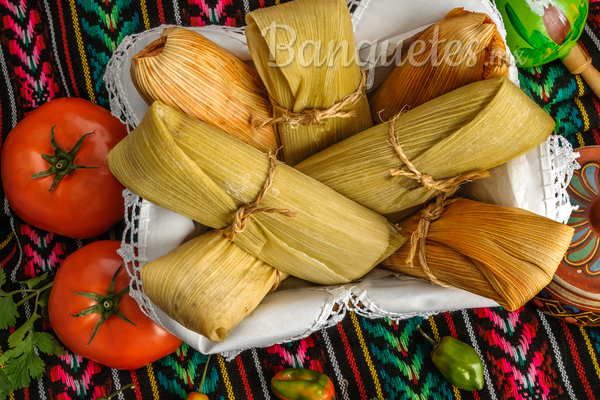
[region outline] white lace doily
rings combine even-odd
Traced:
[[[581,168],[576,159],[581,155],[573,150],[571,145],[563,136],[557,135],[552,135],[547,142],[549,156],[541,158],[542,168],[544,172],[544,183],[545,191],[544,201],[546,205],[547,213],[548,217],[562,223],[567,223],[572,211],[578,209],[578,206],[573,206],[570,201],[570,198],[567,192],[567,188],[572,178],[574,171]]]
[[[267,346],[303,338],[318,330],[333,326],[343,319],[348,310],[368,318],[387,318],[397,321],[418,316],[426,318],[440,312],[465,308],[483,307],[496,305],[493,301],[456,289],[436,287],[427,282],[385,271],[375,270],[359,282],[332,287],[289,289],[275,292],[235,329],[226,341],[217,345],[186,329],[163,314],[144,294],[140,272],[143,264],[172,250],[193,232],[194,226],[189,220],[173,213],[169,219],[169,212],[145,201],[129,191],[124,190],[126,226],[120,251],[131,278],[130,293],[145,314],[169,331],[187,342],[194,348],[205,353],[220,353],[230,360],[241,351],[250,347]],[[506,35],[500,14],[489,0],[448,0],[444,2],[425,0],[418,2],[399,2],[395,0],[346,0],[350,9],[357,42],[371,43],[380,39],[403,38],[393,23],[381,24],[375,21],[389,20],[396,15],[404,17],[411,30],[417,30],[442,18],[451,8],[458,7],[488,13],[497,24],[502,37]],[[138,125],[147,107],[132,85],[129,75],[130,58],[156,38],[165,26],[126,37],[111,57],[104,78],[109,95],[112,114],[119,118],[132,129]],[[564,138],[553,136],[540,147],[539,165],[534,168],[540,175],[541,182],[539,202],[544,203],[547,216],[564,223],[573,208],[566,193],[566,187],[578,165],[574,160],[577,155]],[[242,28],[208,26],[196,29],[244,61],[250,60]],[[292,317],[288,323],[273,324],[277,327],[286,327],[287,331],[266,333],[258,328],[262,325],[267,325],[280,316],[269,315],[267,306],[277,305],[285,307],[297,290],[305,294],[309,310],[294,309],[292,304],[288,312]],[[509,79],[518,86],[518,70],[513,66],[510,71]],[[377,60],[362,60],[373,68],[377,68]],[[159,224],[155,218],[157,210],[163,218]],[[397,43],[386,44],[393,51]],[[251,334],[257,335],[256,339],[248,339]]]

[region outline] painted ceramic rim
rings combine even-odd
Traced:
[[[573,204],[580,206],[579,210],[573,212],[569,221],[569,225],[574,227],[576,231],[568,251],[565,255],[552,281],[532,302],[536,306],[551,315],[571,323],[583,325],[600,325],[600,146],[588,146],[575,150],[581,153],[580,162],[583,168],[577,171],[569,185],[569,195]],[[580,275],[598,281],[597,290],[589,291],[576,284]],[[589,218],[589,210],[595,210],[599,218]],[[579,190],[574,187],[574,182],[578,182]],[[585,154],[592,152],[599,154],[593,156]],[[574,247],[580,250],[573,251]]]

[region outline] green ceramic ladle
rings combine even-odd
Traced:
[[[577,42],[584,29],[589,7],[588,0],[495,0],[496,6],[502,15],[507,33],[506,40],[518,67],[535,67],[559,58],[572,74],[580,74],[592,89],[596,95],[600,97],[600,73],[591,65],[591,59],[583,50]]]

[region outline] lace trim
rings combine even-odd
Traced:
[[[311,327],[301,334],[284,340],[259,347],[264,348],[275,345],[303,339],[309,336],[315,332],[335,326],[343,320],[349,310],[363,317],[370,319],[374,319],[387,318],[397,323],[404,320],[416,317],[428,318],[445,311],[427,312],[403,313],[395,313],[384,310],[372,303],[366,296],[364,291],[362,296],[354,293],[354,286],[350,287],[343,286],[341,287],[324,287],[331,295],[323,307],[322,313]],[[239,354],[248,349],[240,349],[236,350],[221,352],[226,361],[232,361]]]
[[[558,222],[567,223],[572,211],[578,209],[578,206],[573,206],[570,201],[570,198],[567,192],[567,188],[572,178],[574,171],[580,169],[581,167],[576,160],[581,154],[574,151],[570,143],[563,136],[557,135],[552,135],[544,144],[542,150],[545,154],[540,158],[544,189],[544,202],[546,206],[546,216]]]
[[[351,16],[352,25],[355,30],[356,26],[359,22],[364,12],[367,8],[371,0],[346,0],[348,5]]]
[[[138,196],[127,189],[124,189],[123,194],[125,205],[125,227],[120,248],[117,252],[123,258],[125,267],[130,277],[130,289],[129,294],[138,304],[143,313],[159,325],[166,329],[164,325],[156,313],[149,298],[144,294],[141,276],[141,268],[146,262],[146,258],[145,233],[147,230],[149,220],[138,212],[142,209],[143,200]]]

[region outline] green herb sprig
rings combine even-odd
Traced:
[[[59,343],[51,334],[44,332],[35,332],[34,327],[35,321],[42,317],[48,321],[47,307],[53,280],[47,272],[39,277],[18,283],[26,285],[27,289],[6,292],[1,289],[6,283],[6,276],[4,271],[0,269],[0,329],[7,329],[11,326],[16,325],[19,315],[18,308],[26,302],[34,299],[33,314],[28,320],[11,334],[8,339],[9,350],[5,351],[0,357],[0,400],[5,400],[11,391],[28,386],[32,378],[38,380],[43,377],[45,364],[36,351],[36,347],[40,351],[49,355],[61,355],[65,354]],[[14,294],[29,293],[26,297],[16,303],[13,299]]]

